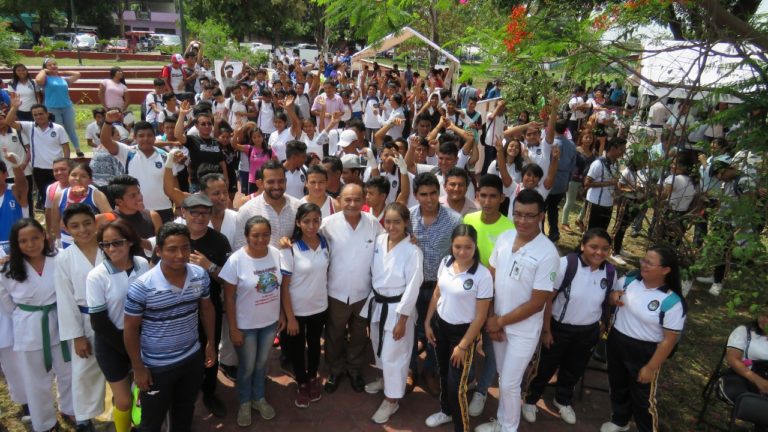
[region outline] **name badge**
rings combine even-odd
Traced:
[[[520,280],[520,279],[522,272],[522,265],[520,261],[517,260],[513,262],[511,271],[510,272],[509,276],[515,280]]]

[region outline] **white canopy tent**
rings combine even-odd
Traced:
[[[359,66],[364,59],[375,56],[377,53],[386,51],[406,41],[411,38],[416,37],[445,56],[449,66],[449,70],[444,83],[449,89],[458,84],[458,76],[460,67],[460,63],[459,59],[449,52],[445,50],[431,40],[409,26],[405,26],[400,30],[388,35],[375,43],[367,46],[352,56],[352,64]]]
[[[629,81],[639,84],[641,94],[652,95],[659,97],[687,98],[691,91],[695,91],[693,99],[701,99],[707,97],[712,89],[745,81],[756,77],[756,72],[749,66],[742,63],[742,57],[731,44],[719,43],[711,46],[679,41],[656,41],[645,44],[640,61],[641,65],[640,73],[646,80],[642,79],[635,74],[630,75]],[[738,97],[720,97],[722,102],[739,103]],[[696,92],[696,88],[702,89]]]

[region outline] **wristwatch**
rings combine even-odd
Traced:
[[[212,264],[208,267],[207,271],[212,274],[216,273],[220,268],[219,266],[214,263],[210,263]]]

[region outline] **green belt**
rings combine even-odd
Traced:
[[[52,363],[51,340],[49,326],[49,312],[56,308],[56,303],[40,306],[17,304],[18,308],[26,312],[42,312],[42,326],[43,350],[46,372],[50,371],[52,367]],[[65,341],[60,341],[60,344],[63,358],[65,362],[69,362],[71,358],[68,345]]]

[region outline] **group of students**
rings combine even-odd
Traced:
[[[223,417],[227,411],[216,395],[217,366],[235,376],[238,398],[237,424],[250,426],[254,409],[266,420],[277,414],[265,395],[266,365],[276,332],[297,383],[294,405],[303,409],[335,389],[346,376],[354,390],[385,395],[372,421],[386,424],[414,383],[440,395],[440,410],[425,420],[430,428],[452,422],[455,430],[469,430],[469,416],[479,416],[498,371],[500,399],[497,420],[478,426],[477,431],[515,431],[521,416],[535,422],[536,403],[556,369],[559,375],[555,405],[564,421],[575,424],[572,392],[600,335],[607,330],[612,419],[600,429],[605,432],[626,430],[632,417],[640,430],[656,430],[655,391],[659,368],[673,348],[686,317],[677,258],[668,248],[650,248],[637,275],[621,278],[609,261],[613,237],[608,234],[601,196],[586,206],[589,223],[578,252],[561,258],[554,244],[558,202],[568,194],[577,157],[566,119],[558,120],[555,100],[546,127],[535,121],[507,126],[501,100],[484,119],[474,110],[479,92],[466,86],[456,100],[437,87],[443,78],[438,70],[409,84],[399,73],[361,72],[371,110],[378,109],[379,129],[353,117],[341,124],[344,105],[330,76],[303,115],[300,91],[272,94],[273,81],[257,81],[253,83],[229,88],[232,103],[175,103],[174,94],[165,92],[161,135],[151,122],[135,122],[130,133],[117,109],[95,111],[96,128],[89,141],[97,146],[89,166],[68,161],[68,139],[48,119],[44,105],[32,107],[34,123],[17,122],[18,97],[0,120],[0,134],[24,138],[3,154],[2,179],[14,172],[14,184],[0,185],[5,198],[0,208],[0,236],[10,254],[0,285],[0,304],[6,319],[6,355],[25,356],[18,373],[6,373],[14,400],[28,405],[35,431],[57,427],[50,381],[57,376],[60,410],[86,431],[103,408],[105,381],[115,396],[113,416],[118,432],[130,429],[133,397],[129,376],[139,390],[140,430],[158,430],[169,412],[172,429],[189,430],[198,391],[210,412]],[[615,165],[626,147],[623,139],[609,139],[586,174],[589,193],[613,193]],[[45,226],[25,217],[29,185],[23,173],[33,147],[37,159],[50,152],[50,183],[35,175],[38,197],[48,200]],[[523,376],[540,343],[543,351],[522,405]],[[361,373],[372,352],[382,377],[366,384]],[[328,375],[323,384],[319,372],[322,339]],[[471,374],[477,378],[476,392],[468,402],[467,385]],[[303,75],[292,70],[293,87],[306,86]],[[483,361],[474,361],[478,340],[482,340]],[[608,304],[616,307],[614,325],[609,324]],[[549,238],[542,233],[545,218],[549,219]],[[229,115],[242,104],[242,115]]]

